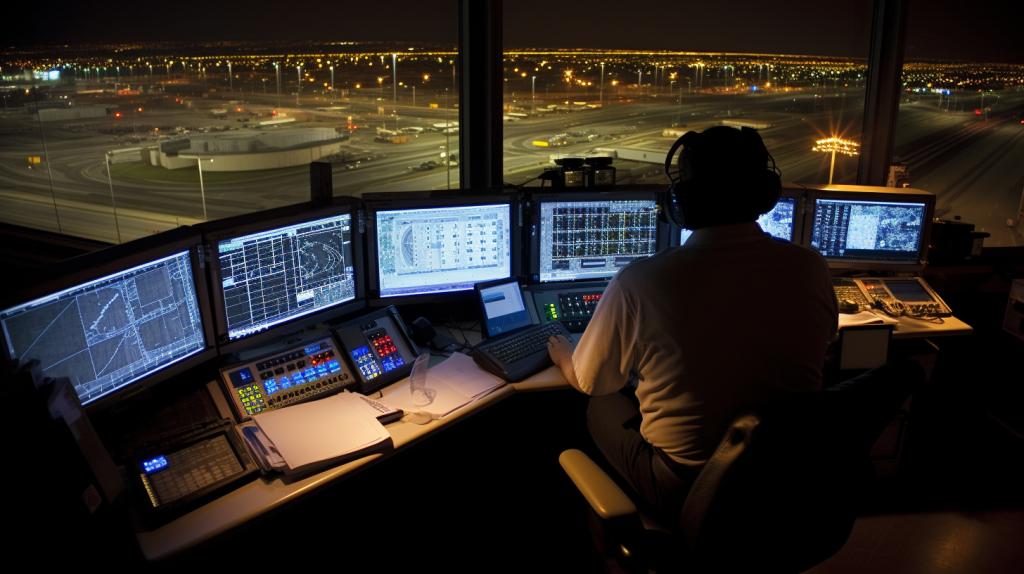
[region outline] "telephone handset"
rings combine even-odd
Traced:
[[[334,328],[334,335],[346,354],[346,358],[353,368],[353,372],[362,393],[372,392],[396,380],[409,375],[414,361],[421,352],[410,336],[405,324],[394,306],[390,306],[347,322]]]

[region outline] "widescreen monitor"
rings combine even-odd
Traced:
[[[662,224],[658,218],[658,202],[655,194],[646,192],[578,193],[535,194],[531,200],[531,209],[534,219],[531,229],[531,271],[536,280],[543,283],[609,279],[623,267],[636,260],[655,254],[666,239]]]
[[[260,341],[278,338],[309,325],[363,307],[361,242],[358,230],[358,211],[348,204],[324,206],[303,204],[215,223],[204,229],[204,237],[212,252],[211,272],[213,304],[217,325],[217,340],[221,351],[230,351]]]
[[[792,242],[794,238],[799,239],[799,235],[796,231],[802,219],[799,213],[800,198],[783,196],[776,204],[773,209],[757,218],[757,222],[763,231],[776,238]],[[693,232],[691,229],[679,228],[678,245],[683,245]]]
[[[813,194],[805,242],[812,248],[820,252],[832,268],[856,268],[880,270],[917,270],[924,267],[931,213],[934,207],[934,195],[923,193],[845,192],[841,193],[824,190]]]
[[[5,357],[20,361],[39,360],[42,376],[55,378],[67,377],[84,407],[95,412],[214,356],[213,333],[205,274],[198,264],[200,237],[194,229],[180,228],[75,258],[44,272],[48,276],[17,294],[14,301],[3,301],[0,319]]]
[[[476,283],[511,277],[515,273],[519,227],[514,196],[467,196],[404,199],[398,193],[395,199],[367,203],[371,228],[370,267],[373,271],[370,295],[387,304],[399,302],[421,302],[458,293],[470,293]]]

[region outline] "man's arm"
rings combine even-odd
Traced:
[[[586,394],[593,395],[610,394],[625,385],[634,366],[636,337],[636,314],[620,282],[620,275],[612,279],[606,288],[586,330],[580,337],[574,349],[565,338],[549,339],[549,353],[553,361],[561,370],[571,386]]]
[[[576,375],[572,357],[573,347],[566,337],[559,335],[556,337],[550,337],[548,343],[549,349],[549,353],[555,366],[559,367],[567,381],[578,391],[583,392],[579,385]]]

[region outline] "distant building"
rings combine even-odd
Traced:
[[[203,171],[253,171],[303,165],[340,151],[340,144],[349,136],[340,134],[333,128],[308,128],[288,129],[272,128],[265,131],[246,130],[214,133],[192,134],[186,138],[178,138],[161,141],[158,147],[150,151],[150,163],[170,169],[194,167],[198,158],[215,160],[203,165]]]

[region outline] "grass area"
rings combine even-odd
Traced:
[[[111,176],[116,179],[145,183],[159,182],[166,183],[197,183],[199,179],[198,167],[193,167],[171,170],[142,163],[124,163],[110,166]],[[221,172],[203,171],[203,183],[210,184],[240,182],[262,179],[282,175],[290,175],[308,172],[308,166],[295,166],[295,167],[243,172]]]

